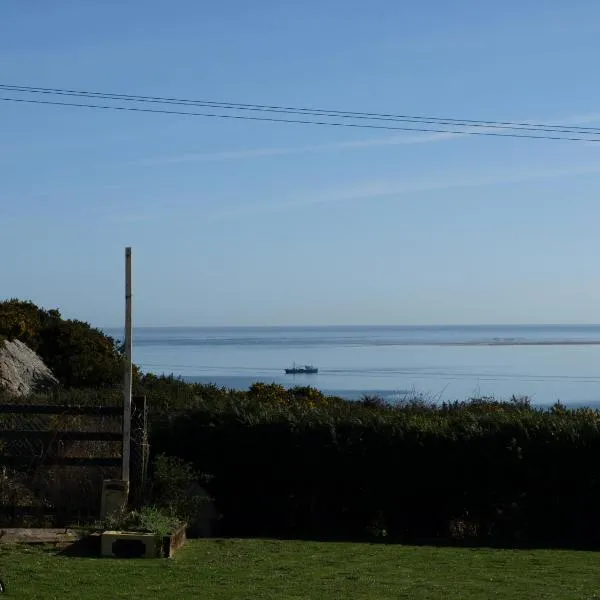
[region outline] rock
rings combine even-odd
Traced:
[[[58,384],[58,381],[39,356],[25,344],[17,339],[10,341],[0,341],[0,390],[16,396],[26,396],[37,391],[41,391]]]

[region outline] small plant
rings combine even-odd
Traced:
[[[166,513],[159,508],[152,506],[145,506],[140,510],[113,514],[106,518],[104,525],[106,529],[116,530],[133,531],[145,533],[151,533],[161,538],[172,533],[183,524],[178,518]]]
[[[155,458],[152,482],[152,502],[170,514],[178,517],[185,521],[200,510],[205,498],[197,494],[197,487],[200,482],[204,483],[208,481],[208,476],[203,476],[197,473],[191,464],[177,457],[173,457],[160,454]]]
[[[367,533],[370,537],[380,539],[386,538],[388,536],[388,532],[385,517],[382,511],[378,511],[374,518],[371,521],[366,530]]]

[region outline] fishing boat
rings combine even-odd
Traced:
[[[286,368],[285,371],[286,374],[317,374],[319,369],[311,365],[305,365],[301,367],[297,367],[295,362],[291,368]]]

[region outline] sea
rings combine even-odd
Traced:
[[[319,327],[135,327],[133,334],[133,360],[145,372],[178,376],[188,381],[207,383],[234,389],[246,389],[255,382],[277,383],[287,387],[311,385],[323,392],[357,400],[364,395],[378,395],[390,401],[417,396],[436,402],[461,400],[483,396],[506,400],[513,396],[528,396],[533,404],[548,405],[559,400],[566,405],[597,405],[600,401],[600,325],[552,325],[478,326],[341,326]],[[296,365],[312,364],[319,369],[317,374],[285,375],[284,368]],[[118,339],[123,340],[123,329],[106,329],[106,333]]]

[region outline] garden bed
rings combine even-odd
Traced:
[[[121,531],[111,530],[105,531],[101,534],[100,551],[101,556],[117,558],[171,558],[179,548],[183,546],[186,540],[186,525],[182,524],[177,528],[168,534],[160,534],[144,531]]]

